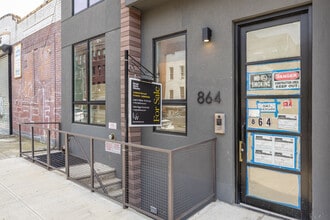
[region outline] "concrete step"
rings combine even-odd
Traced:
[[[71,166],[70,167],[70,177],[77,180],[87,179],[91,177],[90,165],[86,163],[87,164],[82,164]],[[117,171],[113,168],[103,164],[97,162],[97,163],[94,164],[94,169],[95,171],[101,179],[107,179],[114,178],[115,176],[115,171]]]
[[[116,178],[112,178],[110,179],[102,180],[102,184],[106,189],[108,192],[113,191],[119,189],[121,189],[122,188],[121,183],[121,179]],[[95,181],[94,188],[97,189],[101,188],[101,184],[97,181]]]
[[[118,189],[113,191],[112,191],[107,194],[110,196],[110,197],[115,199],[120,202],[122,201],[122,189]]]
[[[94,164],[94,170],[96,171],[98,178],[95,175],[94,180],[94,187],[95,191],[102,193],[108,194],[108,196],[120,202],[121,202],[122,198],[122,182],[120,178],[116,178],[116,170],[113,168],[98,162]],[[70,177],[78,181],[83,184],[87,185],[91,188],[91,176],[90,167],[88,163],[84,164],[75,165],[70,167]],[[103,188],[99,182],[100,180],[106,191],[105,193],[103,190]]]

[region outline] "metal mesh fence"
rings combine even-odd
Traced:
[[[127,181],[127,196],[128,206],[142,210],[146,214],[154,218],[167,219],[179,219],[183,218],[196,209],[213,199],[215,195],[215,139],[171,150],[155,148],[149,148],[144,146],[130,147],[127,148],[126,177]]]
[[[147,150],[142,150],[141,155],[141,208],[146,211],[150,212],[164,219],[167,219],[168,205],[168,155],[164,153]]]
[[[102,193],[120,202],[125,206],[131,207],[155,219],[181,219],[190,214],[195,210],[211,201],[215,195],[215,139],[171,150],[115,141],[40,127],[31,127],[31,147],[22,146],[20,141],[20,154],[39,162],[49,168],[57,169],[65,173],[68,178],[84,185],[94,191]],[[20,140],[22,136],[20,131]]]
[[[103,194],[121,202],[122,200],[122,192],[121,169],[121,157],[120,144],[108,141],[104,139],[100,139],[88,137],[82,137],[70,135],[68,146],[70,156],[75,156],[72,158],[79,158],[85,161],[84,163],[74,165],[74,160],[69,159],[68,161],[69,177],[85,185],[93,190]]]
[[[57,167],[61,166],[59,159],[61,157],[60,153],[61,153],[59,142],[60,142],[60,136],[55,132],[50,130],[49,128],[59,126],[59,123],[44,124],[46,123],[37,123],[35,127],[29,124],[26,124],[23,130],[31,132],[29,133],[24,132],[22,136],[22,133],[20,129],[20,154],[25,156],[33,160],[33,161],[37,161],[43,164],[49,164],[50,167]],[[22,141],[23,138],[26,141]]]
[[[175,219],[183,217],[191,208],[208,199],[214,196],[214,184],[215,162],[214,157],[215,141],[209,141],[207,142],[190,146],[173,152],[173,172],[174,204],[174,217]]]
[[[99,138],[70,133],[58,130],[52,130],[46,127],[39,126],[31,123],[27,124],[23,124],[25,130],[32,132],[26,135],[32,139],[24,146],[20,140],[20,154],[44,165],[49,168],[56,169],[67,174],[68,178],[89,188],[93,191],[102,193],[118,201],[122,201],[122,183],[121,178],[122,174],[121,157],[121,145],[117,143],[113,143],[108,140]],[[20,131],[20,138],[22,141],[22,134]]]

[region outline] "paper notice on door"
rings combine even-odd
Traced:
[[[273,137],[269,136],[261,135],[256,135],[255,137],[254,156],[254,161],[258,163],[272,164],[273,162]]]
[[[253,138],[249,144],[252,144],[251,148],[253,153],[252,159],[250,162],[263,165],[274,166],[282,168],[299,169],[299,165],[295,163],[298,155],[297,150],[297,143],[298,138],[293,136],[272,135],[264,134],[260,134],[250,133]]]
[[[298,116],[294,114],[281,114],[279,115],[278,116],[278,127],[279,129],[288,130],[297,131],[298,129]]]
[[[294,168],[295,164],[294,165],[295,147],[295,139],[293,138],[287,138],[279,137],[275,137],[274,140],[274,165],[275,165],[283,167]]]

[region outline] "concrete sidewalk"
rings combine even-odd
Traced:
[[[34,164],[22,158],[9,158],[0,160],[0,219],[73,219],[124,219],[130,220],[149,219],[149,218],[130,209],[123,209],[121,205],[99,194],[90,192],[91,191],[71,181],[67,180],[64,174],[57,171],[50,171],[36,164]],[[274,220],[279,218],[270,217],[264,214],[218,201],[210,204],[202,210],[190,218],[192,220],[225,220],[229,219],[246,220]]]
[[[32,163],[22,158],[9,158],[0,160],[0,219],[61,219],[128,219],[126,220],[135,219],[140,220],[148,218],[130,209],[123,209],[121,205],[96,193],[93,193],[89,190],[71,181],[66,180],[65,175],[57,171],[49,171],[42,167]]]
[[[131,209],[123,209],[121,204],[114,201],[97,193],[93,193],[88,189],[66,179],[64,174],[55,170],[50,171],[23,158],[18,158],[18,146],[17,137],[14,136],[0,137],[0,220],[43,219],[58,219],[63,220],[70,219],[87,219],[96,220],[100,219],[123,220],[144,220],[149,218]],[[284,218],[276,218],[262,213],[249,210],[236,205],[232,205],[218,201],[210,204],[190,218],[190,220],[273,220]],[[29,141],[25,144],[28,145]]]

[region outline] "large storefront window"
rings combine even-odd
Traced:
[[[154,40],[155,52],[155,70],[159,81],[162,85],[163,102],[162,107],[163,116],[162,121],[162,126],[155,129],[158,131],[171,132],[185,134],[186,130],[187,101],[186,96],[186,34],[182,33],[174,36]]]
[[[104,36],[102,36],[74,45],[74,85],[73,92],[74,90],[73,98],[74,96],[73,105],[73,121],[79,123],[93,124],[100,125],[105,125],[105,90],[106,86],[105,81],[105,40]]]

